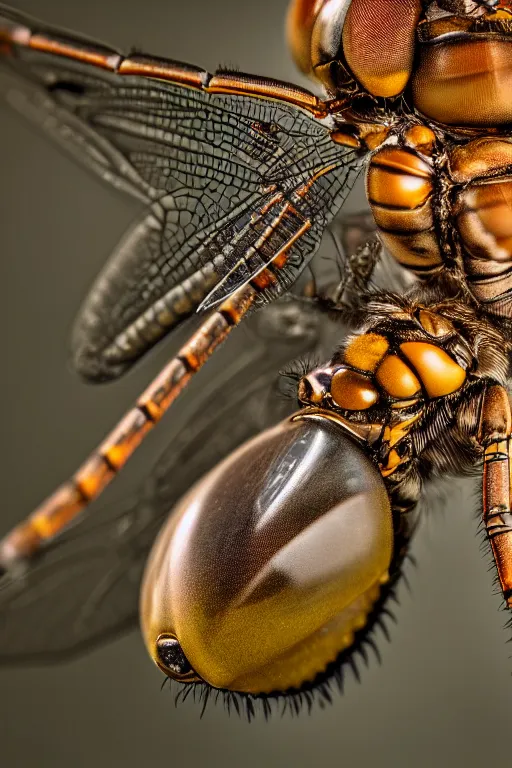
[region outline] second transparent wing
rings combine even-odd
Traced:
[[[219,352],[217,367],[196,396],[182,403],[190,415],[184,428],[174,435],[169,423],[169,445],[134,498],[115,510],[107,506],[84,519],[61,537],[20,573],[12,573],[0,580],[0,665],[59,662],[106,641],[137,625],[139,585],[147,556],[158,530],[178,499],[208,470],[241,443],[294,410],[297,403],[282,396],[279,385],[279,370],[297,357],[315,353],[322,342],[326,320],[317,310],[293,299],[279,301],[253,316],[238,330],[230,345]]]
[[[278,257],[285,256],[272,290],[261,290],[262,303],[289,288],[316,250],[325,227],[347,196],[363,159],[357,150],[331,141],[332,118],[316,119],[317,100],[305,91],[271,81],[234,73],[213,75],[189,65],[142,56],[125,57],[115,50],[43,24],[0,6],[0,92],[8,103],[41,128],[83,164],[106,181],[140,199],[145,207],[140,219],[119,244],[83,306],[73,333],[74,363],[88,380],[108,380],[120,375],[156,343],[199,308],[215,306]]]

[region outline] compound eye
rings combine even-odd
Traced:
[[[414,55],[416,30],[422,9],[421,0],[352,0],[343,26],[343,52],[348,65],[355,76],[367,91],[376,96],[391,97],[398,95],[405,87],[412,72]]]
[[[355,633],[364,626],[387,579],[393,549],[393,531],[389,500],[380,473],[360,447],[339,427],[326,419],[300,419],[283,423],[245,444],[205,477],[178,504],[158,538],[148,562],[141,595],[141,622],[146,645],[155,662],[171,677],[184,682],[201,681],[217,688],[252,694],[283,692],[312,683],[341,652],[353,645]]]

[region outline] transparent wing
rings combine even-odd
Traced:
[[[0,664],[57,662],[102,643],[137,624],[139,584],[148,553],[158,530],[178,499],[209,469],[242,442],[296,409],[296,402],[283,397],[279,389],[279,370],[298,356],[310,355],[323,346],[328,324],[316,308],[297,300],[286,297],[259,313],[255,313],[236,333],[230,345],[219,351],[216,370],[192,399],[185,393],[182,407],[188,410],[186,426],[174,435],[172,421],[167,426],[170,432],[169,446],[136,496],[117,509],[105,507],[88,516],[51,546],[22,573],[4,576],[0,583]]]
[[[140,199],[145,208],[138,222],[124,237],[92,289],[79,316],[73,335],[74,361],[79,371],[90,380],[106,380],[119,376],[159,340],[198,309],[212,307],[281,258],[274,286],[260,291],[263,303],[289,288],[316,250],[324,229],[344,201],[364,159],[357,150],[331,141],[332,119],[326,114],[321,120],[322,103],[306,91],[285,84],[233,73],[211,74],[187,65],[143,56],[124,57],[116,50],[46,26],[0,5],[0,91],[8,103],[39,126],[89,169],[106,181]]]

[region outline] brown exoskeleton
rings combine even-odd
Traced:
[[[299,378],[297,413],[238,448],[188,490],[163,526],[150,555],[142,584],[140,612],[145,642],[154,661],[170,678],[189,684],[261,697],[309,691],[343,666],[377,620],[398,577],[417,518],[417,503],[426,480],[483,465],[482,517],[507,608],[512,609],[511,412],[509,393],[512,304],[512,14],[510,2],[465,0],[293,0],[287,30],[297,64],[324,87],[326,99],[287,84],[223,70],[213,75],[195,67],[139,54],[131,56],[45,26],[9,10],[0,8],[0,65],[8,102],[44,127],[94,172],[145,203],[145,213],[98,279],[80,315],[73,337],[75,366],[90,380],[113,379],[198,309],[213,311],[76,475],[0,542],[0,560],[10,584],[5,600],[6,622],[15,611],[21,581],[54,539],[105,488],[192,377],[248,311],[287,292],[312,257],[362,165],[367,164],[367,196],[379,238],[346,255],[341,282],[328,301],[329,312],[352,326],[329,362]],[[371,278],[384,262],[384,246],[404,279],[402,292],[375,291]],[[142,536],[137,563],[155,538]],[[249,436],[235,434],[230,450]],[[194,481],[216,461],[198,467]],[[252,416],[242,409],[240,424]]]

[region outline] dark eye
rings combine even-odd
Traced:
[[[282,693],[309,684],[354,643],[354,634],[364,626],[387,579],[393,548],[393,531],[390,504],[380,473],[363,451],[341,428],[325,419],[318,421],[300,419],[284,422],[247,443],[201,480],[176,507],[154,546],[144,580],[141,603],[141,617],[146,646],[156,662],[170,677],[183,681],[201,681],[217,688],[252,694]]]

